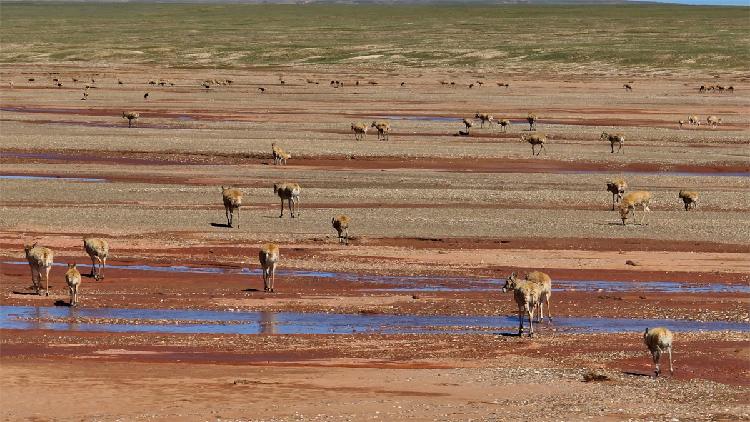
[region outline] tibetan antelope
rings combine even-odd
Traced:
[[[264,292],[274,292],[274,286],[275,270],[280,258],[279,247],[273,243],[268,243],[261,248],[259,252],[259,261],[262,268],[262,273],[264,285]]]
[[[84,249],[89,256],[92,262],[92,269],[91,267],[90,277],[94,277],[97,281],[104,278],[103,274],[103,270],[106,264],[106,260],[108,256],[109,248],[108,242],[106,240],[87,236],[83,238]],[[97,267],[97,261],[99,266]]]
[[[272,153],[273,161],[275,165],[284,163],[282,164],[287,165],[287,160],[291,158],[291,154],[287,153],[285,150],[280,147],[276,146],[276,144],[272,142]]]
[[[497,121],[497,123],[500,125],[502,133],[503,132],[507,132],[507,129],[510,128],[511,124],[510,120],[506,119],[502,119]]]
[[[697,191],[680,190],[678,194],[678,198],[683,201],[684,205],[686,211],[696,208],[699,195]]]
[[[632,91],[632,85],[627,83],[623,85],[623,89],[624,88],[626,92],[628,92]]]
[[[546,150],[544,146],[547,139],[547,136],[543,134],[532,134],[530,135],[524,134],[520,137],[522,142],[528,142],[532,147],[532,154],[537,156],[544,150],[546,155]],[[538,144],[540,147],[539,151],[535,153],[535,148]]]
[[[340,214],[332,218],[331,222],[334,229],[337,231],[339,243],[344,243],[348,246],[348,227],[351,220],[350,217],[344,214]]]
[[[618,153],[622,150],[625,139],[624,135],[620,133],[612,134],[606,133],[608,132],[604,132],[600,135],[600,139],[605,141],[609,141],[611,145],[611,153],[615,153],[614,148],[614,144],[618,144]]]
[[[646,191],[635,191],[627,193],[623,196],[619,206],[620,214],[624,226],[631,212],[635,223],[635,208],[640,206],[643,212],[643,216],[640,224],[644,224],[647,214],[651,212],[649,208],[650,202],[652,196],[650,192]]]
[[[493,120],[493,116],[487,113],[475,113],[475,118],[480,120],[480,126],[482,129],[485,122],[492,124],[491,123]]]
[[[355,140],[358,141],[364,140],[368,129],[368,126],[363,123],[359,122],[357,123],[351,123],[351,129],[352,131],[355,135]]]
[[[626,181],[622,178],[617,178],[607,182],[607,191],[612,193],[612,211],[616,210],[615,209],[615,204],[621,200],[625,191],[628,186]]]
[[[281,183],[273,185],[274,193],[278,195],[281,201],[281,213],[279,218],[283,218],[284,205],[284,201],[287,201],[289,210],[291,214],[291,218],[295,218],[295,211],[299,216],[299,197],[301,189],[298,183]]]
[[[533,271],[525,275],[525,280],[535,283],[540,287],[540,297],[538,303],[538,307],[539,311],[537,320],[536,321],[541,323],[544,319],[544,307],[545,301],[547,307],[549,320],[552,321],[550,302],[551,294],[552,290],[551,279],[548,274],[538,271]],[[516,273],[512,273],[511,277],[515,277]]]
[[[690,115],[689,117],[688,115],[688,123],[691,125],[700,126],[700,120],[698,116],[694,115]]]
[[[517,279],[517,275],[514,271],[506,280],[506,282],[502,290],[505,294],[508,290],[513,290],[514,299],[518,307],[519,323],[519,337],[523,332],[523,320],[525,315],[528,316],[529,326],[529,337],[533,337],[533,325],[532,321],[534,309],[539,304],[541,293],[541,286],[534,282],[527,280],[521,280]]]
[[[378,135],[378,140],[382,140],[387,141],[389,138],[389,133],[391,128],[389,122],[383,121],[373,121],[370,127],[376,128]]]
[[[528,131],[532,131],[536,130],[536,123],[538,119],[537,115],[533,113],[529,113],[527,116],[527,123],[528,121],[530,127]]]
[[[706,120],[709,127],[714,128],[715,128],[720,124],[722,120],[716,116],[714,115],[709,115]]]
[[[237,211],[237,227],[239,230],[240,223],[239,210],[242,203],[243,193],[238,189],[222,186],[221,189],[223,203],[225,207],[225,212],[227,220],[227,226],[231,228],[233,226],[234,212]]]
[[[53,263],[54,254],[52,250],[46,247],[40,246],[35,242],[32,244],[25,244],[24,247],[25,254],[31,268],[33,288],[35,289],[38,295],[42,295],[42,288],[41,279],[44,278],[45,284],[46,296],[49,296],[49,273]]]
[[[122,117],[128,120],[128,127],[131,127],[134,122],[139,118],[139,114],[138,112],[130,111],[125,111],[127,112],[123,112]],[[87,93],[84,93],[84,98],[87,97]]]
[[[68,269],[65,274],[65,279],[68,286],[70,297],[70,306],[77,306],[78,302],[78,290],[81,283],[81,275],[76,267],[76,263],[68,263]]]
[[[668,328],[661,327],[651,329],[646,328],[643,338],[645,343],[651,354],[655,368],[655,376],[658,377],[660,373],[660,358],[662,353],[666,351],[669,357],[670,370],[670,374],[673,374],[672,354],[673,334]]]
[[[473,122],[470,120],[466,118],[464,118],[463,121],[462,121],[466,128],[466,133],[468,134],[470,130],[471,127],[473,127]]]

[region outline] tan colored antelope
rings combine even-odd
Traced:
[[[275,165],[282,164],[287,165],[287,160],[291,158],[291,154],[287,153],[285,150],[278,146],[274,143],[272,143],[272,154],[273,160]]]
[[[540,151],[544,150],[546,154],[546,150],[544,146],[547,139],[547,136],[544,134],[532,134],[530,135],[524,134],[520,137],[522,142],[528,142],[532,147],[532,154],[537,156],[542,152]],[[535,148],[538,144],[540,147],[539,152],[535,152]]]
[[[42,288],[41,279],[44,277],[46,296],[49,296],[49,273],[53,263],[54,254],[52,250],[46,247],[40,246],[35,242],[32,244],[25,244],[24,247],[25,254],[31,268],[33,288],[35,289],[38,295],[42,295]]]
[[[696,115],[692,115],[688,116],[688,122],[691,126],[695,125],[696,126],[700,126],[700,120],[698,116]]]
[[[344,214],[340,214],[332,218],[331,222],[334,229],[337,231],[339,243],[344,243],[348,246],[348,227],[351,221],[350,217]]]
[[[368,129],[368,127],[366,124],[359,122],[355,123],[351,123],[351,129],[352,131],[355,135],[355,140],[358,141],[364,140]]]
[[[502,119],[497,121],[497,123],[500,125],[502,133],[503,132],[507,132],[507,129],[510,128],[511,124],[510,120],[506,119]]]
[[[485,122],[491,124],[493,120],[493,116],[487,113],[475,113],[475,118],[480,120],[480,126],[482,129]]]
[[[504,293],[509,290],[513,290],[514,295],[514,299],[518,307],[519,323],[519,337],[523,332],[523,320],[525,315],[528,316],[529,326],[529,337],[533,337],[533,325],[532,321],[534,308],[539,304],[541,293],[541,286],[534,282],[527,280],[521,280],[517,279],[517,273],[513,272],[506,280],[506,282],[502,290]]]
[[[540,298],[538,304],[538,308],[539,310],[537,322],[541,323],[544,319],[544,305],[546,302],[548,313],[548,317],[550,321],[552,320],[550,302],[552,288],[551,279],[548,274],[538,271],[533,271],[525,275],[525,280],[535,283],[540,287]]]
[[[621,200],[625,191],[628,186],[626,181],[622,178],[617,178],[607,182],[607,191],[612,193],[612,211],[616,210],[615,209],[615,204]]]
[[[390,123],[386,121],[373,121],[370,127],[376,128],[378,135],[378,140],[382,140],[386,141],[389,139],[389,135],[391,128]]]
[[[624,89],[628,92],[632,91],[632,85],[627,83],[623,85]]]
[[[242,203],[243,193],[238,189],[221,186],[222,198],[225,208],[225,212],[227,220],[227,227],[233,227],[234,213],[236,209],[237,212],[237,227],[239,230],[240,220],[240,214],[239,210]]]
[[[636,207],[642,207],[643,215],[640,225],[644,223],[648,213],[651,213],[649,207],[652,196],[650,192],[646,191],[633,191],[624,195],[619,206],[621,218],[624,226],[631,212],[635,223],[635,211]]]
[[[285,199],[288,203],[288,207],[291,214],[291,218],[295,218],[295,211],[299,216],[299,197],[301,189],[298,183],[281,183],[279,184],[274,184],[274,193],[278,195],[281,201],[281,213],[279,218],[283,218],[284,204]]]
[[[527,123],[528,121],[530,127],[528,131],[532,131],[536,130],[536,124],[538,120],[538,119],[537,115],[533,113],[529,113],[527,116]]]
[[[680,129],[682,129],[684,125],[686,122],[683,120],[678,120],[678,124]]]
[[[721,119],[714,115],[710,115],[712,116],[708,116],[706,120],[709,127],[714,128],[716,128],[722,121]]]
[[[611,145],[611,153],[615,153],[614,149],[614,145],[617,144],[619,145],[617,153],[621,151],[623,147],[625,139],[624,135],[620,133],[612,134],[606,133],[608,132],[604,132],[600,135],[600,139],[605,141],[609,141]]]
[[[97,281],[104,278],[103,271],[106,264],[106,260],[108,256],[109,248],[108,242],[106,240],[87,236],[83,238],[84,249],[89,256],[92,262],[92,266],[90,276],[95,278]],[[97,261],[99,265],[97,269]]]
[[[462,121],[466,128],[466,133],[469,133],[470,128],[473,127],[473,122],[470,120],[466,118],[464,118],[463,121]]]
[[[684,204],[685,210],[688,211],[697,207],[697,205],[699,194],[697,191],[680,190],[678,194],[678,198],[682,200]]]
[[[81,275],[77,269],[76,263],[68,263],[68,269],[65,274],[65,279],[68,286],[70,297],[70,306],[77,306],[78,302],[78,290],[81,283]]]
[[[262,273],[264,285],[264,292],[274,292],[275,269],[280,259],[279,247],[273,243],[268,243],[261,248],[259,252],[259,259],[262,269]]]
[[[130,111],[127,111],[123,112],[122,117],[127,119],[128,121],[128,127],[131,127],[134,122],[139,118],[139,114],[138,112]],[[87,93],[84,93],[84,99],[88,96]]]
[[[673,374],[672,352],[673,334],[669,329],[662,327],[658,327],[652,329],[646,328],[643,338],[644,338],[644,342],[651,353],[653,362],[655,366],[655,376],[658,377],[660,373],[660,362],[661,354],[666,351],[669,357],[670,370],[670,374]]]

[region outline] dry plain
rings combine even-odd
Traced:
[[[188,69],[117,63],[105,66],[47,63],[0,66],[0,300],[4,309],[0,335],[1,406],[4,420],[629,420],[748,420],[748,330],[750,203],[748,156],[748,74],[690,71],[633,75],[558,74],[403,68],[380,71],[357,65]],[[112,252],[103,281],[84,278],[80,306],[68,309],[63,265],[51,269],[51,297],[32,296],[22,244],[33,239],[55,250],[55,263],[77,262],[87,273],[89,261],[79,240],[86,233],[108,238]],[[535,338],[516,337],[516,305],[500,288],[511,271],[547,271],[553,279],[552,322],[537,324]],[[648,224],[623,226],[604,184],[612,177],[625,177],[631,188],[649,190],[655,195]],[[655,379],[640,333],[649,324],[674,324],[675,374]],[[266,241],[280,244],[282,260],[274,294],[263,293],[256,252]],[[300,218],[278,218],[279,202],[271,187],[282,180],[302,185]],[[239,229],[226,227],[220,192],[221,185],[237,187],[245,193]],[[457,136],[461,119],[483,111],[513,121],[510,129],[472,127],[470,136]],[[521,136],[529,133],[525,118],[530,111],[539,115],[538,131],[551,135],[544,153],[535,157]],[[370,131],[364,141],[355,141],[349,124],[389,119],[393,129],[386,143]],[[352,217],[350,246],[339,245],[329,219],[340,212]],[[678,126],[689,114],[721,116],[718,128]],[[600,132],[621,131],[626,137],[624,153],[612,155]],[[698,209],[686,212],[676,194],[683,187],[701,192]],[[734,86],[734,94],[698,93],[696,87],[707,82]],[[271,142],[293,154],[286,167],[272,165]],[[121,116],[126,109],[141,113],[132,129]],[[603,373],[610,379],[584,383],[584,373]],[[231,85],[200,86],[212,79],[233,80]],[[165,86],[148,85],[149,80],[169,81]]]

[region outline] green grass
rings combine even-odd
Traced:
[[[637,5],[615,6],[435,6],[171,4],[137,3],[115,4],[69,3],[5,3],[0,6],[0,63],[77,62],[124,64],[154,64],[179,67],[231,67],[298,64],[355,64],[373,68],[408,67],[482,68],[497,70],[562,70],[569,68],[605,71],[608,66],[625,70],[669,70],[742,71],[750,61],[750,8],[734,8]],[[376,59],[353,59],[365,55],[383,55]]]

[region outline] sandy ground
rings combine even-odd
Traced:
[[[565,287],[552,293],[554,316],[712,321],[748,324],[750,225],[748,86],[734,79],[735,94],[698,94],[690,78],[637,79],[627,94],[616,79],[512,80],[511,87],[451,88],[438,85],[439,75],[359,75],[380,82],[375,86],[346,84],[344,88],[306,84],[305,78],[334,79],[337,71],[285,72],[288,83],[281,87],[274,69],[238,73],[137,68],[92,70],[22,67],[0,68],[3,84],[0,88],[0,304],[8,306],[65,305],[64,266],[51,269],[51,297],[33,296],[21,246],[34,239],[56,251],[55,263],[76,262],[88,273],[89,259],[81,248],[81,235],[94,234],[110,240],[111,254],[103,281],[84,277],[80,308],[189,309],[379,315],[516,315],[510,293],[476,287],[516,271],[544,270],[557,282],[600,281],[595,289]],[[747,331],[677,332],[674,376],[652,379],[649,357],[637,333],[598,334],[561,332],[545,322],[533,339],[491,333],[464,334],[245,335],[81,332],[67,319],[71,330],[0,330],[0,406],[4,420],[582,420],[747,420],[749,349]],[[604,186],[608,178],[624,176],[632,189],[650,190],[654,196],[648,223],[623,226]],[[282,259],[274,295],[263,293],[257,262],[258,246],[271,240],[280,244]],[[279,219],[272,183],[287,180],[302,185],[300,217]],[[239,228],[226,227],[219,186],[232,185],[245,192]],[[484,111],[514,121],[510,129],[472,127],[471,136],[459,138],[460,119]],[[535,158],[520,136],[529,132],[524,118],[531,110],[541,117],[537,130],[552,135],[545,153]],[[348,125],[388,117],[393,127],[389,142],[378,141],[372,131],[364,141],[354,141]],[[340,212],[352,216],[350,246],[339,245],[329,219]],[[613,130],[626,134],[625,154],[612,154],[598,134]],[[720,127],[677,127],[690,114],[721,116]],[[83,83],[52,87],[50,70],[61,78],[98,79],[82,102]],[[698,209],[686,213],[676,193],[685,187],[701,193]],[[274,166],[270,158],[271,141],[293,153],[287,166]],[[204,272],[133,271],[132,265],[191,267]],[[222,76],[235,80],[233,85],[202,89],[198,81]],[[653,282],[678,282],[691,289],[652,289]],[[134,129],[121,116],[124,109],[141,112]],[[176,84],[173,88],[148,86],[155,74]],[[584,383],[583,375],[594,370],[610,380]],[[726,291],[700,292],[700,288],[728,286]]]

